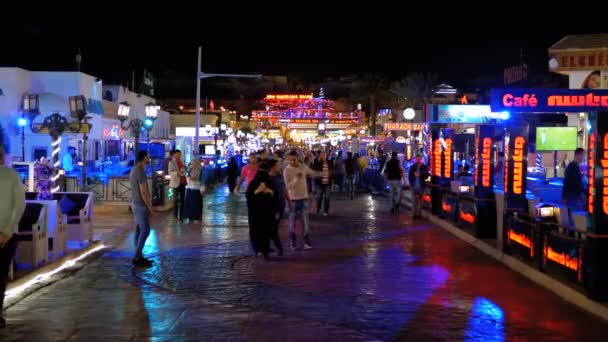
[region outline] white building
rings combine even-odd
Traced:
[[[145,118],[144,105],[156,102],[153,98],[133,93],[120,86],[104,86],[102,80],[80,72],[48,72],[30,71],[19,68],[0,68],[0,122],[9,139],[10,149],[9,153],[14,160],[22,160],[23,153],[26,161],[32,161],[43,156],[51,156],[51,139],[49,135],[33,133],[27,124],[23,130],[24,142],[22,144],[22,130],[17,124],[22,115],[22,99],[25,94],[38,95],[40,114],[34,119],[33,124],[43,123],[44,118],[54,113],[59,113],[69,121],[75,120],[70,117],[68,100],[70,96],[83,95],[87,100],[88,122],[92,124],[87,147],[87,160],[100,161],[108,156],[109,146],[113,146],[112,153],[117,153],[116,146],[123,146],[119,143],[122,139],[131,140],[129,132],[123,132],[120,128],[121,122],[117,119],[118,103],[126,100],[131,106],[130,118]],[[170,122],[168,113],[160,111],[150,135],[154,138],[169,139]],[[61,144],[61,154],[66,153],[68,145],[76,148],[78,155],[82,156],[83,135],[65,132]],[[116,101],[102,101],[103,93],[114,94]],[[116,143],[110,144],[111,139]]]

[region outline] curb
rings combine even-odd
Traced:
[[[102,245],[101,241],[95,241],[86,247],[68,255],[63,256],[61,259],[54,261],[34,270],[23,277],[9,283],[8,283],[6,291],[10,291],[18,287],[23,285],[28,282],[33,281],[41,275],[47,273],[52,272],[59,268],[67,262],[76,259],[94,249]]]
[[[485,254],[488,255],[502,263],[514,271],[518,273],[555,294],[565,301],[578,307],[604,320],[608,321],[608,308],[602,304],[594,301],[588,298],[583,294],[552,278],[546,274],[529,266],[510,255],[506,254],[499,250],[476,238],[468,233],[446,221],[434,216],[423,210],[423,216],[432,223],[441,228],[447,231],[464,241],[472,245]]]

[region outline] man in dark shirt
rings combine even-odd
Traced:
[[[570,224],[573,225],[572,212],[579,210],[581,202],[584,192],[583,179],[580,167],[584,156],[584,149],[578,147],[575,151],[574,160],[569,163],[565,171],[562,192],[562,203],[567,205],[570,219]]]
[[[136,160],[137,164],[131,170],[129,177],[132,193],[132,207],[135,219],[136,227],[136,248],[135,255],[132,262],[135,266],[139,266],[148,267],[152,265],[151,261],[143,257],[143,249],[150,232],[150,217],[155,212],[152,206],[145,169],[150,160],[147,151],[139,151]]]

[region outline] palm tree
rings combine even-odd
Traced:
[[[424,100],[430,98],[432,94],[433,87],[438,84],[439,78],[437,74],[416,72],[408,74],[401,82],[398,93],[407,99],[408,104],[415,109],[420,109]]]
[[[355,101],[364,103],[369,111],[369,123],[371,136],[376,134],[377,111],[379,107],[384,105],[390,97],[386,83],[387,83],[383,77],[376,74],[366,74],[364,77],[354,82],[354,87],[352,96]]]

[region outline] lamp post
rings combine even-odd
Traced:
[[[259,74],[255,75],[233,74],[204,73],[202,72],[201,67],[202,51],[202,47],[198,47],[198,58],[196,82],[197,82],[196,97],[195,125],[195,150],[198,156],[200,132],[199,133],[200,125],[200,97],[201,79],[205,78],[218,77],[248,78],[262,78],[262,75]],[[220,115],[220,122],[221,120],[221,113]]]
[[[140,135],[143,129],[149,132],[152,128],[156,119],[159,107],[153,103],[149,103],[145,105],[146,118],[142,120],[138,118],[131,119],[125,126],[125,123],[129,116],[130,109],[130,105],[126,102],[119,103],[118,118],[121,122],[121,128],[124,130],[128,130],[130,129],[135,138],[134,143],[134,154],[137,154],[139,150],[139,141]]]
[[[85,126],[89,129],[85,129],[83,133],[82,166],[82,187],[83,191],[87,191],[87,178],[86,174],[87,164],[87,154],[88,132],[90,128],[90,124],[88,124],[87,119],[88,119],[86,109],[86,99],[81,95],[79,96],[74,96],[69,98],[69,102],[70,112],[72,117],[77,119],[79,123],[78,131],[80,131],[80,122],[84,120]]]
[[[54,113],[44,118],[43,123],[35,125],[34,120],[40,114],[39,109],[39,104],[38,95],[25,95],[23,98],[23,115],[28,114],[31,132],[38,133],[47,130],[52,140],[52,151],[51,156],[54,168],[57,169],[60,165],[59,158],[61,138],[62,134],[66,131],[77,133],[81,131],[82,124],[82,120],[85,120],[86,130],[90,129],[90,124],[86,123],[86,100],[83,95],[73,96],[69,98],[70,110],[72,116],[78,120],[78,126],[71,125],[65,117],[58,113]],[[55,183],[61,175],[56,169],[50,180]],[[59,190],[59,185],[51,189],[51,194]],[[86,179],[86,170],[83,170],[84,179],[83,184]],[[86,148],[83,148],[83,152],[86,152]],[[86,168],[86,163],[82,168]],[[21,151],[24,155],[24,150]]]

